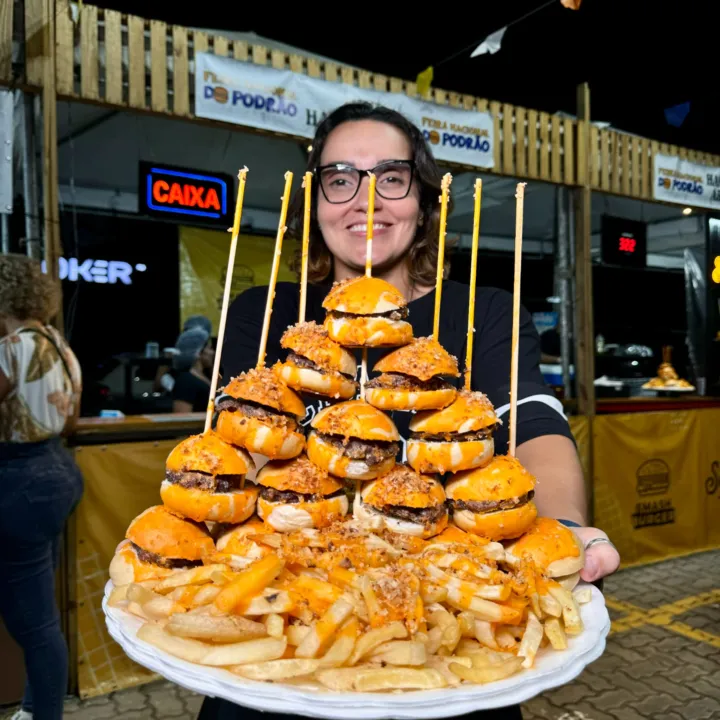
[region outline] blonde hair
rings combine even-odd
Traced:
[[[34,320],[46,324],[56,315],[60,307],[61,295],[60,283],[43,272],[39,262],[22,254],[0,255],[0,315],[11,316],[21,321]]]

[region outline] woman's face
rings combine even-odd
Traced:
[[[320,160],[322,166],[337,163],[343,163],[367,171],[388,160],[412,160],[411,145],[404,134],[394,126],[371,120],[345,122],[333,130],[327,138]],[[349,272],[360,273],[365,268],[368,197],[368,177],[364,176],[360,187],[354,198],[348,202],[340,204],[329,203],[322,192],[318,191],[317,218],[323,237],[335,260],[335,275],[342,276]],[[395,266],[407,253],[418,227],[420,214],[418,185],[415,180],[406,198],[395,200],[387,200],[376,193],[374,214],[372,258],[374,268],[383,271]]]
[[[212,368],[214,363],[215,351],[210,341],[204,348],[201,352],[199,357],[204,370],[208,370]]]

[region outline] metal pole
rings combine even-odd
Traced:
[[[10,254],[10,243],[9,228],[8,215],[5,213],[0,213],[1,222],[2,228],[2,254]]]
[[[37,153],[35,139],[35,103],[33,95],[29,93],[23,93],[23,140],[22,144],[23,160],[23,186],[25,213],[25,233],[27,246],[26,251],[29,257],[40,259],[40,243],[38,189]]]
[[[562,373],[565,397],[570,399],[573,395],[570,378],[570,339],[571,331],[570,322],[571,305],[569,289],[568,234],[567,191],[560,185],[556,190],[557,251],[555,260],[556,294],[560,297],[559,312],[559,329]]]

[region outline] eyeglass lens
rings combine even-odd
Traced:
[[[324,192],[329,202],[346,202],[353,198],[357,192],[365,172],[344,164],[339,164],[334,166],[323,168],[320,173],[320,180]],[[400,162],[394,163],[383,163],[372,170],[376,176],[376,190],[381,197],[388,199],[401,199],[407,196],[412,180],[412,169],[409,163]]]

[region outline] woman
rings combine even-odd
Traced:
[[[367,171],[372,170],[377,178],[373,240],[373,273],[395,285],[407,298],[415,337],[432,334],[441,175],[420,130],[395,111],[366,104],[350,104],[335,110],[319,125],[307,165],[314,173],[314,195],[310,248],[307,319],[322,323],[325,314],[321,304],[332,282],[364,273],[367,199]],[[558,518],[574,528],[588,548],[583,578],[592,582],[617,570],[620,558],[603,531],[586,526],[587,508],[582,471],[569,427],[560,405],[543,382],[539,369],[540,343],[529,313],[522,309],[520,334],[517,457],[539,479],[536,500],[540,514]],[[512,295],[494,288],[477,288],[473,358],[473,389],[486,392],[505,422],[496,436],[496,452],[506,454],[512,311]],[[255,365],[267,288],[259,287],[246,291],[234,301],[229,311],[223,360],[223,377],[230,377]],[[440,343],[456,357],[465,357],[468,286],[445,280],[442,295]],[[285,355],[278,342],[285,328],[297,321],[298,286],[282,282],[277,288],[267,351],[268,366]],[[262,717],[258,712],[207,699],[199,716],[200,720]],[[290,219],[290,228],[296,236],[302,226],[302,193],[297,193]],[[477,714],[483,720],[521,718],[519,707]],[[396,413],[394,419],[402,435],[407,436],[407,413]],[[370,368],[381,354],[369,352]]]
[[[46,323],[58,312],[60,296],[59,285],[42,272],[40,264],[22,255],[0,255],[0,478],[0,612],[9,632],[24,651],[27,680],[25,696],[14,719],[57,720],[62,717],[64,696],[67,689],[68,657],[55,600],[54,575],[60,539],[66,520],[82,496],[83,482],[79,469],[62,445],[61,436],[72,432],[80,409],[81,375],[77,359],[60,334]]]
[[[203,327],[195,326],[182,333],[177,340],[175,348],[177,353],[173,358],[173,367],[176,373],[175,382],[172,390],[173,402],[173,413],[204,412],[207,408],[210,390],[210,380],[207,373],[212,369],[214,358],[214,351],[210,342],[210,335]]]

